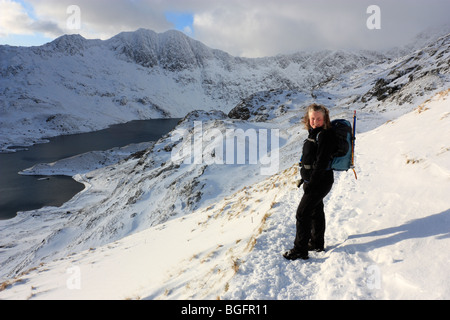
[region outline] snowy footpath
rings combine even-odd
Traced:
[[[172,219],[164,223],[103,246],[97,247],[43,264],[3,283],[0,288],[0,299],[271,299],[450,299],[450,197],[450,102],[447,89],[409,113],[372,130],[358,136],[356,159],[357,181],[352,172],[336,173],[334,188],[324,201],[327,223],[325,253],[310,253],[310,260],[286,261],[281,254],[292,247],[295,233],[295,212],[303,192],[294,186],[298,175],[296,163],[265,180],[244,188],[206,208],[201,208],[189,215]]]
[[[295,210],[301,196],[299,192],[287,190],[279,200],[279,210],[267,220],[267,227],[259,238],[255,248],[230,284],[231,290],[223,296],[230,299],[450,299],[450,274],[447,269],[450,262],[450,151],[450,103],[447,90],[411,113],[360,136],[357,141],[357,182],[351,172],[335,174],[335,184],[325,203],[325,211],[327,216],[326,253],[311,253],[308,261],[286,262],[280,256],[281,250],[290,248],[295,230]]]

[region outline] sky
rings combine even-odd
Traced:
[[[390,48],[408,43],[415,35],[429,28],[438,28],[449,23],[450,0],[0,0],[0,44],[24,46],[41,45],[65,34],[79,34],[88,39],[108,39],[123,31],[134,31],[141,28],[162,32],[172,29],[178,30],[212,48],[225,51],[235,56],[250,57],[259,57],[290,53],[305,50],[338,49],[364,49],[373,50]]]

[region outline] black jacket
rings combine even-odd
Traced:
[[[305,191],[313,191],[326,185],[333,182],[333,171],[329,169],[331,163],[332,157],[336,150],[336,139],[330,130],[326,130],[321,127],[320,128],[310,129],[308,137],[305,141],[303,147],[301,176],[305,183]]]

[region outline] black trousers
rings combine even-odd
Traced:
[[[305,192],[297,209],[296,218],[296,235],[294,243],[294,249],[304,254],[307,254],[309,241],[316,248],[323,248],[324,244],[325,228],[326,226],[323,200],[330,191],[334,182],[333,171],[326,172],[325,178],[320,187],[309,192]]]

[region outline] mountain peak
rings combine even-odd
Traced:
[[[194,68],[205,64],[208,59],[213,58],[212,50],[200,42],[195,40],[176,30],[170,30],[163,33],[157,33],[151,30],[145,29],[138,29],[137,31],[131,32],[123,32],[112,38],[108,42],[111,48],[128,59],[145,67],[152,67],[159,66],[170,71],[174,71]]]
[[[87,40],[82,36],[78,34],[64,35],[45,45],[44,46],[49,49],[59,52],[67,53],[71,55],[80,54],[86,48]]]
[[[78,34],[67,34],[55,39],[55,40],[47,44],[51,46],[56,50],[60,49],[58,50],[69,48],[84,48],[86,44],[87,40],[82,36]]]

